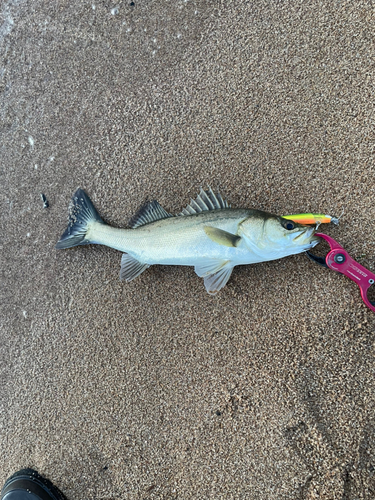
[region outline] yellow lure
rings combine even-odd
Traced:
[[[339,218],[328,215],[311,213],[304,213],[302,214],[286,215],[282,217],[286,219],[292,220],[301,224],[307,224],[328,223],[332,223],[337,225],[339,222]]]

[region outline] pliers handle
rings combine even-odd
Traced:
[[[354,260],[338,242],[328,235],[321,233],[317,233],[314,235],[322,238],[327,241],[331,249],[324,258],[315,256],[311,252],[307,251],[306,253],[309,258],[315,262],[323,266],[336,271],[346,276],[356,283],[360,288],[362,298],[364,302],[371,310],[375,312],[375,301],[370,301],[368,298],[368,289],[375,284],[375,274],[370,271]]]

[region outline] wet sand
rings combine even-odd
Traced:
[[[215,297],[209,296],[192,268],[153,266],[130,284],[119,282],[120,252],[95,245],[57,252],[53,247],[66,226],[68,200],[78,186],[86,189],[105,221],[122,228],[146,199],[157,199],[166,210],[177,214],[204,186],[219,190],[232,206],[257,208],[280,214],[312,211],[343,216],[338,227],[324,227],[358,262],[375,271],[374,42],[375,16],[370,2],[155,2],[59,2],[7,0],[0,9],[1,216],[0,385],[0,483],[21,467],[32,467],[51,479],[71,499],[183,499],[346,500],[375,498],[375,372],[374,351],[375,314],[364,306],[357,286],[348,279],[317,266],[301,255],[263,264],[236,268],[228,285]],[[50,208],[43,208],[40,192],[46,195]]]

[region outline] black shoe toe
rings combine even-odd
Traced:
[[[0,500],[66,500],[66,498],[57,487],[52,484],[49,480],[43,477],[36,471],[32,469],[22,469],[11,476],[5,483],[1,491]]]

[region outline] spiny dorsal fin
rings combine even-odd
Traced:
[[[169,213],[155,200],[147,203],[139,209],[137,213],[130,219],[129,226],[133,229],[143,225],[163,219],[173,217],[173,215]]]
[[[179,216],[197,214],[205,211],[223,209],[231,208],[227,201],[223,199],[219,193],[214,194],[211,188],[207,191],[205,191],[201,188],[200,192],[195,201],[191,199],[190,204],[185,208],[184,208],[182,212],[178,214]]]

